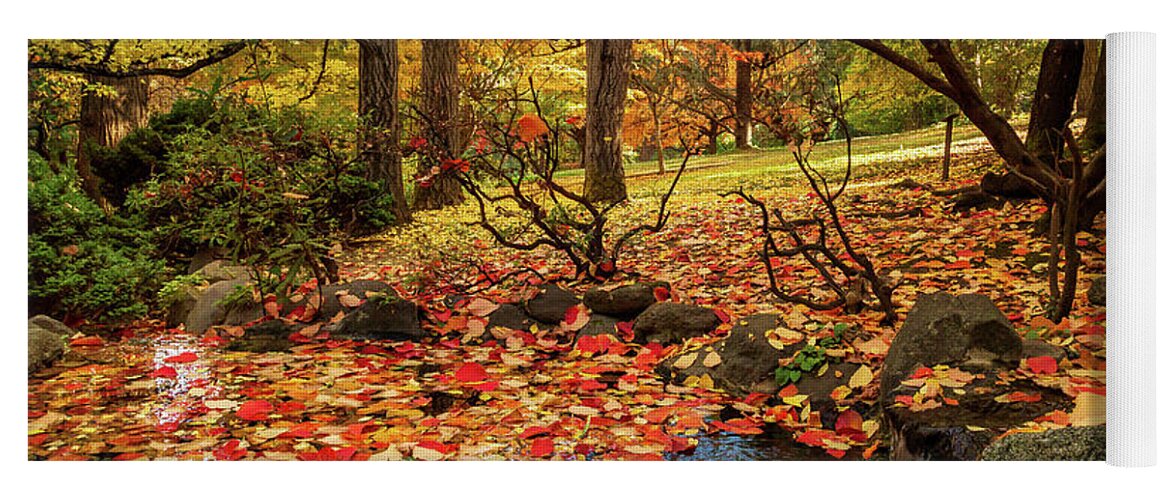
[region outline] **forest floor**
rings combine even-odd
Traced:
[[[28,459],[498,459],[870,458],[881,441],[876,414],[838,438],[833,423],[803,422],[778,429],[769,422],[800,405],[800,398],[765,405],[766,394],[737,399],[698,384],[671,385],[654,376],[653,366],[682,347],[644,346],[615,339],[575,344],[559,327],[483,343],[485,301],[449,301],[483,273],[499,276],[526,267],[540,272],[541,279],[510,281],[474,293],[490,302],[516,302],[540,281],[555,281],[583,293],[590,284],[574,282],[572,269],[559,254],[542,250],[526,253],[498,248],[474,222],[477,215],[470,204],[419,214],[415,223],[362,240],[341,254],[342,279],[380,278],[423,306],[433,342],[316,341],[282,352],[258,354],[222,350],[215,337],[163,328],[157,320],[144,320],[110,335],[78,337],[64,360],[29,376]],[[1085,301],[1090,279],[1105,272],[1105,218],[1077,238],[1085,261],[1072,316],[1056,326],[1045,319],[1047,242],[1030,231],[1046,207],[1037,201],[1010,201],[990,209],[952,213],[948,200],[923,190],[892,187],[907,176],[941,189],[972,184],[1000,162],[987,143],[965,132],[953,147],[952,182],[938,182],[941,148],[936,137],[909,142],[869,139],[854,150],[855,176],[842,207],[847,229],[880,268],[903,279],[893,298],[903,319],[918,294],[940,291],[987,294],[1022,333],[1082,354],[1040,374],[1021,363],[1020,374],[1070,394],[1105,395],[1104,310]],[[670,204],[671,217],[665,229],[631,245],[618,267],[631,272],[625,279],[669,281],[673,300],[712,307],[725,323],[701,344],[722,337],[737,319],[758,312],[779,312],[790,329],[813,336],[843,321],[864,330],[869,340],[846,346],[848,359],[878,370],[897,327],[879,325],[880,313],[819,312],[777,301],[767,292],[767,277],[756,255],[759,223],[752,205],[718,194],[738,187],[791,214],[805,214],[812,203],[800,172],[774,150],[715,157],[732,164],[685,173]],[[670,175],[630,179],[630,202],[611,215],[617,230],[647,220],[672,179]],[[1055,411],[1021,426],[1023,430],[1095,423],[1098,410]],[[786,285],[805,289],[817,281],[813,270],[797,259],[785,263]],[[922,216],[890,219],[857,214],[918,207]],[[816,166],[844,165],[844,154],[814,156]],[[875,380],[855,386],[856,397],[873,397]],[[749,440],[743,455],[727,452]]]

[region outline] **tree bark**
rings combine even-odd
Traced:
[[[1083,63],[1079,79],[1078,90],[1075,103],[1077,116],[1082,116],[1086,115],[1091,104],[1093,86],[1097,76],[1098,69],[1099,55],[1104,44],[1102,39],[1086,39],[1084,43]]]
[[[621,130],[631,63],[632,40],[588,40],[586,44],[587,60],[587,107],[584,164],[585,169],[584,196],[591,201],[617,202],[627,199],[624,168],[622,162]]]
[[[736,71],[736,90],[734,107],[735,115],[735,145],[737,149],[752,149],[752,127],[753,123],[752,116],[753,100],[752,77],[752,63],[744,58],[736,61],[735,67]],[[739,40],[737,49],[743,51],[751,51],[752,40]]]
[[[443,158],[431,158],[430,161],[441,161],[459,157],[464,147],[464,140],[459,121],[459,75],[458,70],[459,40],[422,40],[421,92],[422,110],[426,117],[426,138],[438,148]],[[430,186],[416,185],[415,208],[421,210],[435,209],[462,203],[464,194],[456,177],[444,173],[436,176]]]
[[[1082,39],[1072,40],[1050,40],[1043,53],[1040,71],[1031,109],[1026,146],[1043,164],[1052,165],[1061,158],[1064,144],[1062,133],[1072,113],[1078,86],[1078,77],[1081,72],[1084,44]]]
[[[359,111],[364,120],[365,136],[362,154],[367,166],[367,178],[381,184],[386,192],[393,198],[393,209],[397,224],[411,222],[411,215],[407,205],[403,182],[399,141],[401,126],[398,113],[398,65],[397,42],[393,40],[359,40]]]
[[[1086,111],[1086,122],[1082,133],[1081,140],[1083,147],[1091,152],[1106,144],[1106,45],[1102,42],[1096,55],[1097,61],[1096,65],[1097,69],[1090,94],[1091,94]]]
[[[658,174],[666,173],[664,149],[661,126],[661,119],[660,115],[659,104],[657,100],[650,101],[650,108],[654,130],[653,137],[658,169]]]
[[[93,173],[90,167],[94,148],[101,147],[113,148],[133,130],[146,124],[148,117],[148,98],[149,82],[148,77],[110,77],[89,75],[87,79],[88,84],[105,86],[114,89],[114,95],[92,89],[83,93],[80,106],[76,168],[85,192],[108,213],[113,208],[102,192],[100,179]]]

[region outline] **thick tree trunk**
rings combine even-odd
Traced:
[[[736,71],[735,116],[736,121],[735,128],[735,145],[737,149],[752,149],[752,127],[753,123],[752,116],[753,99],[752,86],[752,62],[745,60],[738,60],[735,65]],[[750,51],[752,40],[741,40],[738,44],[738,49],[742,51]]]
[[[459,40],[422,40],[421,108],[426,117],[426,138],[438,147],[443,157],[429,159],[434,162],[458,157],[463,150],[464,140],[459,121],[459,75],[458,70]],[[453,175],[441,174],[436,176],[430,186],[416,185],[415,208],[420,210],[437,209],[445,206],[456,205],[463,201],[462,189],[457,179]]]
[[[393,199],[393,209],[397,223],[405,223],[411,220],[403,185],[399,140],[401,127],[398,112],[398,64],[397,44],[395,40],[359,40],[359,111],[365,122],[365,139],[362,153],[367,166],[367,177],[371,180],[380,183]]]
[[[1102,42],[1097,54],[1096,72],[1090,94],[1090,98],[1086,110],[1086,122],[1082,133],[1081,140],[1083,147],[1091,152],[1106,144],[1106,46]]]
[[[1026,146],[1041,162],[1050,165],[1061,158],[1064,144],[1062,133],[1072,113],[1078,86],[1078,78],[1081,72],[1084,44],[1083,40],[1050,40],[1043,53],[1040,71],[1031,109]]]
[[[630,69],[632,46],[632,40],[588,40],[586,44],[587,60],[587,108],[584,165],[585,171],[584,196],[591,201],[618,202],[626,199],[625,175],[622,160],[621,130]]]
[[[82,181],[84,192],[108,212],[113,208],[101,191],[101,180],[91,171],[92,150],[97,147],[114,147],[133,130],[146,124],[148,117],[148,96],[149,84],[148,77],[119,77],[87,76],[88,84],[108,87],[101,89],[92,89],[83,93],[80,108],[76,169]],[[108,92],[112,87],[114,94]]]
[[[1100,53],[1104,44],[1102,39],[1086,39],[1084,43],[1083,62],[1079,80],[1077,96],[1075,103],[1077,116],[1085,116],[1091,104],[1093,86],[1097,76],[1097,72]]]

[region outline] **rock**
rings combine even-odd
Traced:
[[[1002,381],[998,375],[1016,370],[1025,351],[1024,344],[1007,319],[986,296],[971,294],[954,296],[944,292],[919,297],[892,343],[883,365],[879,401],[886,426],[892,437],[891,458],[899,460],[974,460],[996,436],[1016,426],[1056,409],[1069,407],[1071,401],[1060,391],[1039,386],[1027,379]],[[970,373],[975,377],[962,386],[962,394],[946,387],[941,395],[932,400],[937,405],[913,410],[899,399],[914,396],[919,388],[903,384],[918,368],[943,365]],[[1013,401],[1004,398],[1018,392],[1027,395],[1026,399]],[[1048,351],[1045,345],[1030,344],[1032,352]],[[951,402],[940,402],[945,396]]]
[[[243,337],[234,340],[228,344],[227,349],[237,351],[255,352],[288,351],[294,343],[288,337],[298,329],[294,325],[275,319],[261,322],[245,329]]]
[[[236,265],[227,260],[220,259],[209,262],[197,271],[209,285],[222,281],[238,279],[245,279],[249,278],[249,270],[246,266]]]
[[[675,366],[684,355],[690,358],[696,351],[677,354],[664,359],[655,369],[656,373],[672,382],[679,383],[693,376],[700,377],[707,375],[713,380],[714,386],[738,397],[754,392],[774,393],[779,389],[774,381],[779,359],[791,357],[801,348],[801,344],[789,345],[778,351],[769,341],[766,332],[780,326],[780,316],[775,314],[756,314],[737,321],[728,337],[701,349],[690,364],[682,368]],[[704,365],[704,360],[714,352],[721,362],[710,367]]]
[[[989,194],[1008,198],[1029,199],[1037,197],[1024,180],[1014,173],[1008,172],[1003,174],[993,173],[988,173],[981,179],[980,186],[982,191]]]
[[[837,362],[830,360],[825,371],[819,375],[815,373],[807,374],[801,377],[796,384],[799,394],[807,395],[811,410],[820,412],[823,418],[829,421],[836,417],[836,401],[832,398],[831,394],[837,387],[847,385],[851,377],[857,372],[861,365],[844,362]]]
[[[652,305],[635,319],[633,327],[636,342],[642,343],[655,342],[662,344],[677,343],[689,338],[704,335],[715,329],[720,323],[720,319],[712,310],[700,306],[670,302],[660,302]]]
[[[914,412],[905,406],[883,403],[883,418],[892,437],[891,460],[975,460],[996,436],[1045,414],[1058,409],[1069,411],[1072,402],[1059,390],[1042,387],[1028,380],[1019,380],[1006,384],[1000,382],[995,373],[965,385],[963,396],[946,389],[946,397],[954,398],[955,404],[942,404],[934,408]],[[1002,402],[995,399],[1017,392],[1040,397],[1035,400]],[[895,391],[895,395],[912,396],[918,388],[904,386]]]
[[[985,210],[996,207],[1000,205],[1000,199],[981,191],[976,192],[965,192],[958,195],[952,199],[953,203],[952,212],[962,212],[970,209]]]
[[[265,315],[262,308],[259,304],[246,300],[240,304],[233,304],[227,307],[219,303],[226,297],[235,293],[237,287],[244,286],[251,286],[250,282],[244,278],[217,282],[208,287],[201,295],[184,322],[187,331],[195,333],[202,333],[214,325],[241,325],[261,318]]]
[[[338,298],[338,294],[343,291],[360,299],[365,300],[369,298],[371,294],[388,294],[397,297],[393,289],[385,282],[374,280],[358,280],[351,282],[321,286],[322,303],[317,317],[327,320],[332,319],[338,312],[347,311],[354,309],[343,306]]]
[[[46,316],[40,315],[29,319],[28,326],[28,335],[27,370],[30,374],[39,369],[49,366],[64,353],[66,339],[75,332],[63,324]]]
[[[528,316],[522,308],[513,304],[501,304],[498,308],[488,315],[489,322],[486,328],[501,327],[508,328],[514,330],[529,331],[534,324],[541,328],[546,328],[550,325],[546,325]]]
[[[1039,339],[1026,339],[1022,341],[1022,358],[1031,358],[1035,357],[1048,356],[1058,361],[1065,359],[1067,354],[1064,348]]]
[[[954,295],[941,292],[920,296],[908,314],[906,320],[894,339],[884,361],[881,382],[881,393],[883,397],[920,367],[942,365],[987,371],[1000,367],[1012,369],[1017,367],[1022,355],[1022,342],[1012,325],[988,297],[974,294]]]
[[[333,337],[370,340],[399,340],[418,339],[423,336],[418,306],[412,302],[396,298],[387,300],[382,299],[370,300],[350,312],[338,322],[325,328]]]
[[[38,315],[29,319],[30,326],[34,325],[54,333],[65,339],[69,338],[77,332],[67,326],[63,323],[45,315]]]
[[[654,283],[640,283],[625,285],[610,289],[595,287],[586,292],[583,299],[586,306],[593,312],[625,319],[632,319],[657,301],[654,290],[658,287],[669,288],[665,282],[658,282]]]
[[[992,461],[1104,461],[1106,457],[1106,428],[1105,424],[1097,426],[1063,428],[1036,432],[1025,432],[1008,435],[994,442],[983,452],[981,459]]]
[[[204,288],[192,285],[193,286],[185,286],[181,292],[181,296],[167,307],[167,326],[172,328],[184,323],[192,311],[195,307],[204,291]]]
[[[595,336],[601,334],[609,334],[621,339],[622,335],[617,329],[618,323],[624,320],[602,314],[591,314],[589,320],[576,334],[578,339],[582,336]]]
[[[1107,280],[1105,276],[1094,277],[1087,293],[1087,299],[1092,305],[1106,306],[1107,301],[1106,297],[1107,289]]]
[[[211,262],[221,258],[228,253],[226,249],[215,247],[206,247],[197,251],[192,257],[187,270],[187,274],[193,274],[200,270]]]
[[[534,297],[525,302],[525,309],[528,315],[542,323],[559,324],[565,317],[566,310],[581,303],[580,299],[571,292],[555,285],[542,285]]]

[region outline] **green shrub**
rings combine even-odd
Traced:
[[[60,317],[67,314],[85,316],[90,319],[102,321],[140,317],[148,313],[150,301],[167,271],[162,261],[153,257],[153,248],[148,234],[137,224],[115,217],[108,217],[90,199],[80,192],[76,175],[71,172],[54,173],[39,155],[30,154],[28,180],[28,214],[29,218],[28,269],[30,314],[42,313]]]

